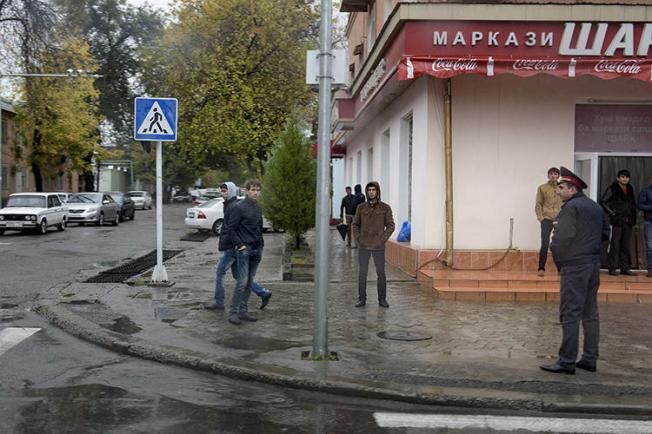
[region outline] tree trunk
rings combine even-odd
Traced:
[[[301,246],[301,236],[300,234],[296,234],[295,237],[295,250],[300,250]]]
[[[34,163],[32,163],[32,172],[34,176],[35,184],[35,191],[39,192],[43,192],[43,182],[42,175],[40,169],[38,165]]]

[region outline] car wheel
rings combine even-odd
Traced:
[[[104,224],[104,214],[102,213],[101,212],[96,223],[97,226],[103,226]]]
[[[135,217],[135,207],[132,211],[130,219],[131,220],[133,221]]]
[[[0,229],[0,236],[4,235],[4,231],[6,231],[4,229]]]
[[[121,223],[122,222],[125,220],[124,214],[121,212],[119,212],[118,215],[118,219]]]
[[[118,226],[120,221],[120,217],[119,213],[117,213],[115,218],[113,222],[112,220],[112,225],[114,226]]]
[[[45,235],[43,234],[47,233],[47,221],[44,219],[43,219],[40,224],[39,228],[38,229],[38,233],[41,235]]]
[[[61,224],[57,225],[57,230],[60,231],[64,231],[67,225],[66,221],[64,218]]]
[[[215,235],[218,236],[220,235],[221,230],[223,223],[223,219],[219,219],[215,221],[212,227],[212,230]]]

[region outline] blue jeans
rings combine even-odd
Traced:
[[[230,268],[234,279],[237,279],[235,263],[236,259],[236,255],[234,250],[224,251],[217,264],[216,271],[215,291],[214,293],[215,305],[220,306],[224,306],[225,293],[224,280],[224,276]],[[251,289],[256,295],[262,298],[268,295],[270,291],[260,285],[256,282],[252,282]]]
[[[652,272],[652,222],[645,221],[644,226],[646,246],[647,268],[649,272]]]
[[[262,259],[262,249],[255,249],[245,248],[244,250],[235,250],[236,261],[235,265],[236,269],[236,286],[233,293],[229,310],[230,314],[243,314],[248,312],[248,301],[257,270],[258,266]]]

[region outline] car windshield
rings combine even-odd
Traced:
[[[118,193],[112,192],[108,194],[114,199],[115,202],[122,203],[123,199],[123,195],[122,193]]]
[[[30,195],[20,195],[16,196],[11,196],[8,200],[7,207],[23,207],[42,208],[46,208],[46,199],[44,196]]]
[[[222,201],[222,198],[215,198],[217,199],[212,199],[207,201],[202,204],[198,205],[198,208],[209,208],[214,206],[218,203]]]
[[[144,193],[142,192],[129,192],[129,195],[132,197],[143,197],[144,195]]]
[[[100,203],[101,196],[98,194],[74,194],[74,195],[69,196],[68,203]]]

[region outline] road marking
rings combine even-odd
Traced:
[[[539,432],[571,433],[586,434],[600,433],[609,434],[648,434],[652,432],[652,422],[648,421],[603,419],[546,418],[540,417],[520,417],[477,415],[443,415],[421,414],[408,414],[384,412],[375,412],[374,417],[379,427],[390,428],[408,428],[489,429],[500,431],[513,431],[517,430]]]
[[[12,327],[0,330],[0,355],[7,351],[14,346],[33,335],[35,333],[41,330],[41,328],[15,328]]]

